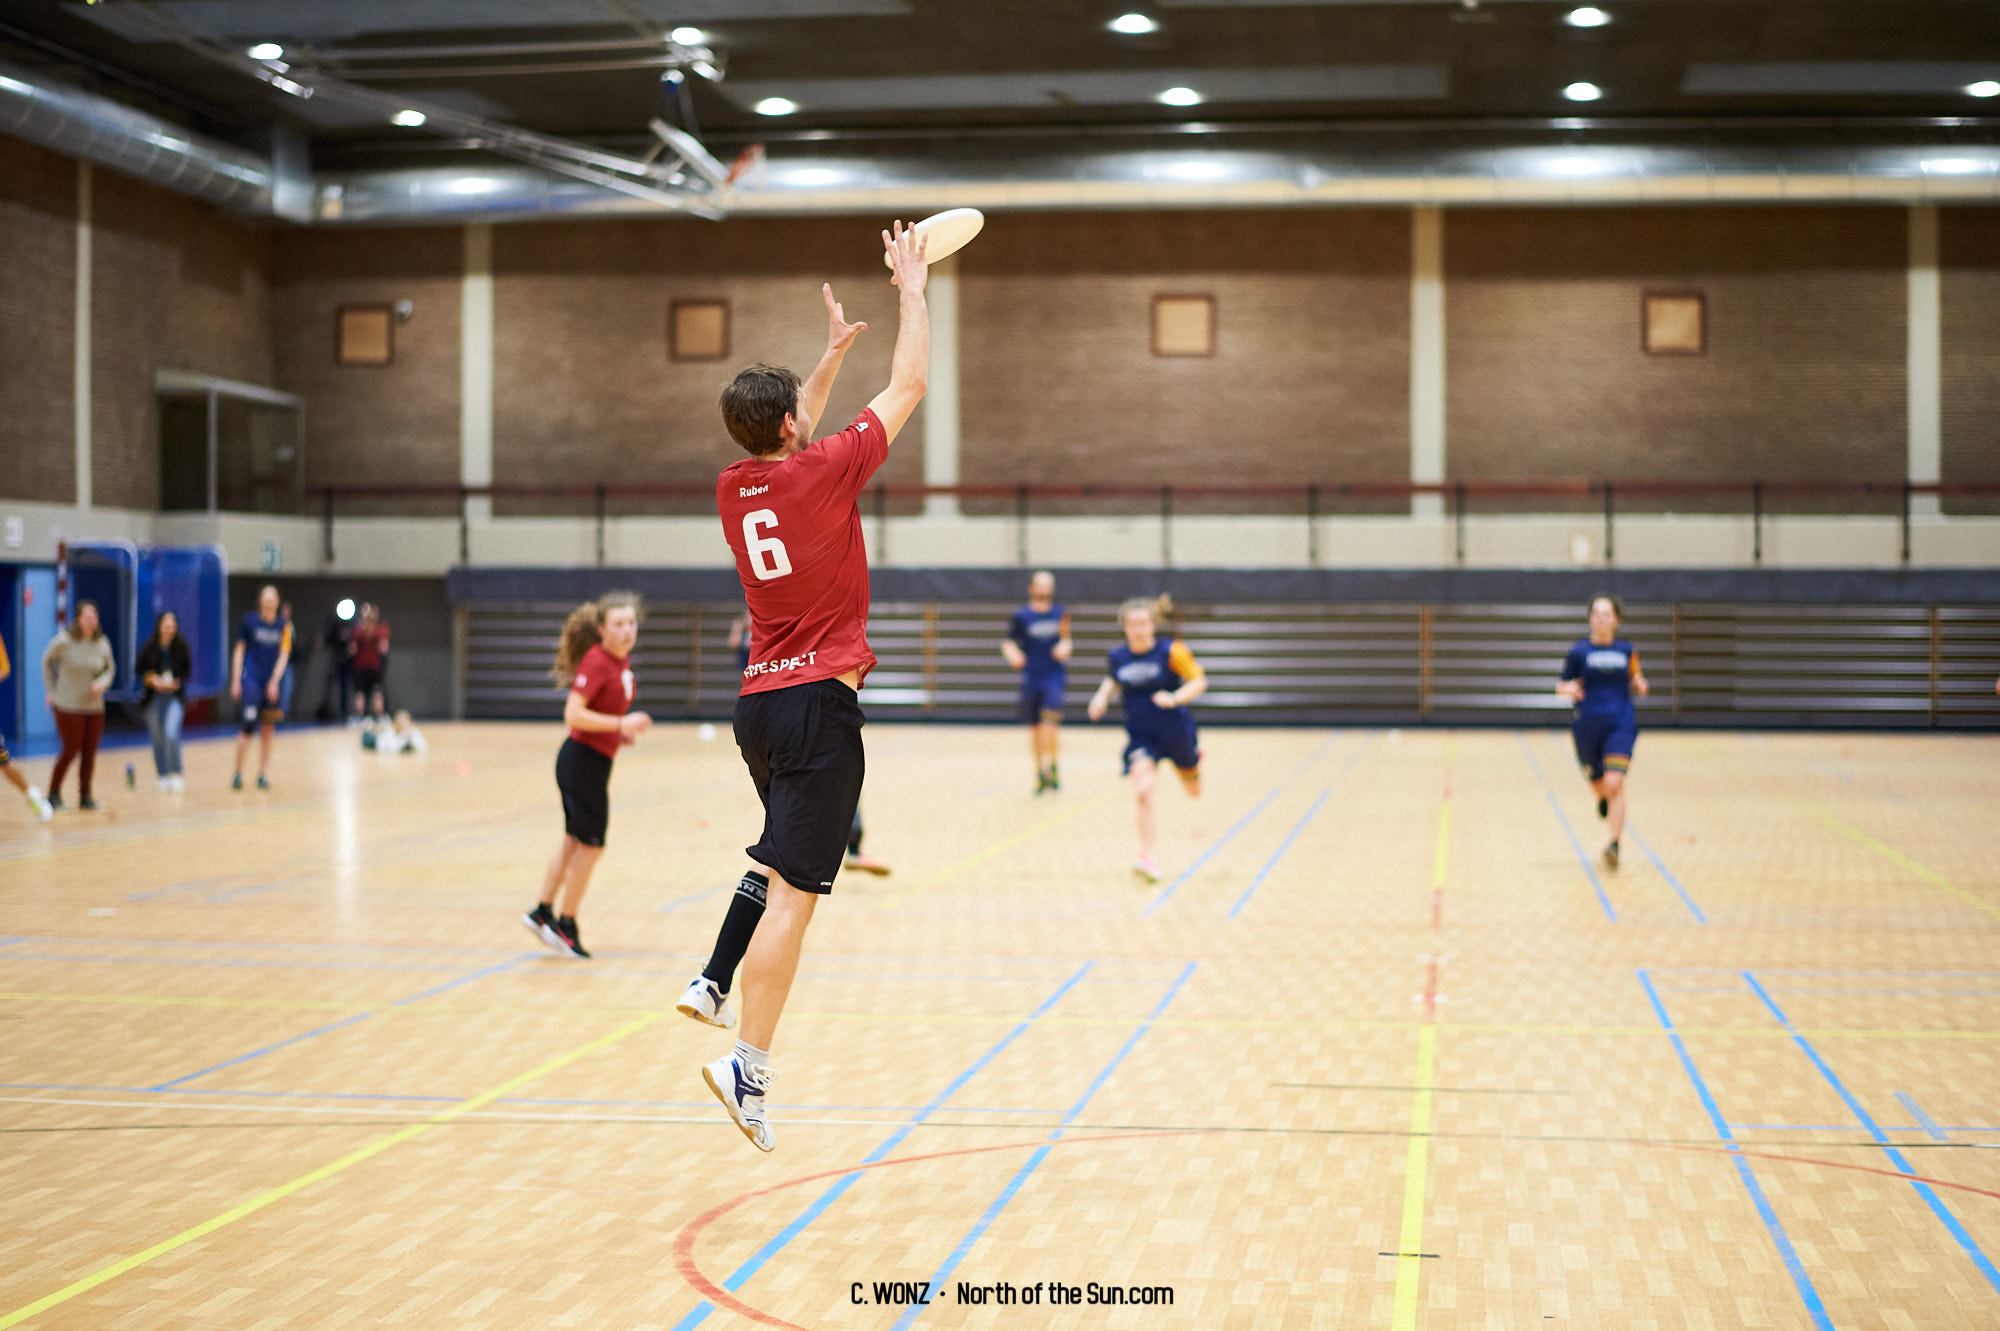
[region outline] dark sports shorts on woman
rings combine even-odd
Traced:
[[[1635,747],[1637,730],[1636,717],[1630,713],[1601,715],[1579,714],[1572,721],[1573,744],[1579,764],[1593,782],[1602,779],[1609,770],[1628,771]]]
[[[856,692],[837,680],[824,680],[738,697],[734,720],[735,738],[767,814],[761,836],[745,853],[801,890],[821,894],[830,892],[846,852],[865,772],[861,729],[866,722]]]
[[[573,738],[566,738],[557,755],[555,772],[564,812],[566,833],[583,845],[601,848],[605,843],[608,821],[608,786],[612,769],[612,759]]]

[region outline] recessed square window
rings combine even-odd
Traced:
[[[1654,292],[1644,294],[1642,317],[1642,347],[1647,354],[1666,355],[1699,355],[1705,353],[1705,297],[1699,292]]]
[[[394,311],[390,305],[353,305],[340,307],[337,316],[336,363],[342,366],[389,366],[394,360]]]
[[[669,321],[669,357],[675,361],[708,361],[724,359],[729,353],[729,305],[722,300],[691,300],[672,302]]]
[[[1208,295],[1163,295],[1154,297],[1152,309],[1152,350],[1154,355],[1164,357],[1209,357],[1215,354],[1215,299]]]

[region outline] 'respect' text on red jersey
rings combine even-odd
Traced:
[[[871,410],[864,410],[848,428],[780,461],[747,458],[724,469],[717,482],[717,504],[726,539],[735,555],[752,627],[753,658],[744,673],[741,693],[748,694],[828,679],[856,669],[863,678],[876,662],[865,637],[870,601],[868,570],[857,497],[887,456],[888,442],[881,422]]]
[[[629,711],[635,695],[635,680],[628,659],[612,656],[601,644],[594,644],[585,654],[578,666],[572,681],[571,689],[581,696],[584,706],[597,713],[621,716]],[[597,750],[608,758],[616,758],[621,739],[618,731],[584,731],[570,729],[571,738]]]

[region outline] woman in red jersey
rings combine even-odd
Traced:
[[[564,811],[565,835],[548,867],[537,907],[522,916],[522,923],[552,950],[578,960],[590,956],[581,943],[576,913],[604,847],[608,818],[608,787],[614,758],[620,745],[631,744],[652,725],[647,713],[629,711],[637,689],[629,661],[637,633],[641,602],[635,593],[611,592],[572,611],[563,628],[550,674],[570,686],[563,717],[570,731],[558,754],[555,771]]]

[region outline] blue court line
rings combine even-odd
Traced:
[[[179,1088],[186,1082],[198,1079],[231,1066],[246,1062],[286,1047],[365,1020],[374,1015],[372,1011],[359,1013],[215,1064],[209,1067],[163,1083],[149,1089],[159,1092]],[[387,1006],[402,1007],[498,972],[506,970],[538,954],[520,954],[506,962],[484,967],[441,984],[394,1001]]]
[[[1153,899],[1151,903],[1141,912],[1141,916],[1149,916],[1173,896],[1176,891],[1195,874],[1235,836],[1267,807],[1283,789],[1283,782],[1276,786],[1232,827],[1213,843],[1189,866]]]
[[[1699,923],[1705,925],[1710,922],[1677,878],[1650,845],[1628,822],[1626,829],[1639,844],[1643,852],[1663,878],[1667,881]]]
[[[1777,1006],[1751,971],[1740,972],[1746,983],[1809,1059],[1899,1171],[1907,1175],[1917,1173],[1860,1103],[1844,1085],[1803,1034],[1799,1033],[1783,1010]],[[2000,1272],[1975,1240],[1928,1184],[1912,1179],[1912,1186],[1967,1254],[1995,1291],[2000,1291]]]
[[[1909,1111],[1916,1122],[1934,1141],[1948,1141],[1946,1130],[1936,1123],[1917,1103],[1911,1096],[1903,1092],[1894,1092],[1895,1098]]]
[[[1052,1150],[1055,1142],[1063,1137],[1066,1127],[1074,1121],[1173,1000],[1191,976],[1197,963],[1190,962],[1160,1001],[1104,1067],[1047,1138],[1047,1143],[1035,1150],[933,1275],[931,1289],[942,1289],[952,1273],[987,1231],[993,1222]],[[926,1305],[915,1304],[906,1309],[894,1325],[893,1331],[903,1331],[921,1315]]]
[[[1648,1000],[1661,1023],[1719,1138],[1726,1143],[1743,1183],[1785,1265],[1815,1327],[1825,1331],[1832,1331],[1833,1325],[1814,1286],[1790,1240],[1748,1162],[1740,1153],[1739,1145],[1666,1010],[1646,969],[1636,972]]]
[[[1236,918],[1247,903],[1250,897],[1261,885],[1331,795],[1333,787],[1353,766],[1374,736],[1375,731],[1369,730],[1336,771],[1314,805],[1286,837],[1271,858],[1253,879],[1246,890],[1229,911],[1226,918]]]
[[[862,1164],[871,1164],[883,1159],[931,1115],[1076,986],[1097,963],[1085,963],[1023,1020],[948,1084],[938,1095],[862,1159]],[[862,1176],[859,1172],[846,1174],[832,1184],[795,1219],[771,1239],[721,1283],[730,1292],[738,1291],[751,1277],[844,1194]],[[702,1301],[675,1325],[672,1331],[691,1331],[716,1309],[712,1302]]]
[[[1584,870],[1608,919],[1615,924],[1618,918],[1595,869],[1580,843],[1555,794],[1544,778],[1523,736],[1517,730],[1516,738],[1527,761],[1551,808],[1556,815],[1578,861]]]
[[[1332,792],[1331,785],[1323,790],[1312,806],[1282,841],[1272,856],[1253,878],[1244,892],[1227,913],[1226,918],[1235,919],[1252,896],[1270,874],[1298,837],[1326,803]]]
[[[1844,968],[1763,966],[1758,969],[1764,974],[1802,974],[1880,976],[1902,975],[1925,976],[2000,976],[2000,970],[1978,969]],[[1658,965],[1649,969],[1665,972],[1688,971],[1739,974],[1738,967],[1711,965]]]

